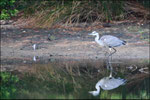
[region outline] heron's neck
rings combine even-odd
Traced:
[[[95,38],[95,41],[98,41],[99,39],[99,34],[97,34]]]
[[[96,91],[90,91],[89,94],[90,92],[93,96],[97,96],[98,95],[100,91],[100,85],[99,84],[100,83],[96,84],[95,89],[96,87]]]
[[[96,84],[95,88],[98,90],[95,92],[99,94],[100,90],[100,85],[98,84]]]
[[[97,34],[95,38],[95,41],[102,46],[104,46],[104,45],[103,41],[100,40],[99,37],[100,39],[99,34]]]

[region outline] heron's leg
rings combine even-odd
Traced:
[[[110,54],[111,58],[110,63],[112,62],[112,56],[115,52],[116,54],[116,49],[115,48],[111,48],[115,51]],[[113,65],[110,66],[112,71],[114,72],[112,66]]]
[[[107,69],[109,70],[110,69],[109,58],[108,56],[106,60]]]
[[[111,53],[108,55],[108,62],[110,69],[111,73],[110,71],[110,77],[112,77],[112,72],[114,72],[113,69],[111,62],[112,62],[112,56],[116,51],[115,47],[114,49],[113,47],[112,49],[115,51]],[[110,50],[111,51],[111,47]],[[110,57],[111,57],[111,58],[110,59]],[[115,74],[116,74],[116,73],[115,72]]]
[[[105,44],[104,49],[104,53],[106,61],[106,66],[109,71],[109,58],[108,60],[109,56],[108,58],[109,54],[108,48]]]
[[[105,57],[109,54],[108,47],[106,46],[104,46],[105,50],[104,49],[105,55],[104,53]]]
[[[110,48],[107,46],[105,46],[105,48],[109,48],[110,53],[106,52],[106,53],[110,54],[107,56],[107,61],[106,59],[107,63],[106,61],[107,69],[111,71],[110,73],[110,77],[112,77],[112,72],[114,72],[113,69],[111,62],[112,62],[112,56],[116,51],[116,49],[115,48]],[[112,49],[115,51],[111,53]],[[111,58],[110,59],[110,57],[111,57]],[[116,73],[115,72],[115,74],[116,74]]]
[[[110,64],[112,61],[112,55],[113,51],[111,54],[112,48],[109,48],[110,52]]]
[[[110,53],[109,57],[111,57],[111,62],[112,60],[112,56],[115,52],[116,54],[116,49],[115,48],[111,48],[113,49],[109,48],[110,51],[112,51],[112,49],[115,51],[111,53]]]
[[[110,53],[107,58],[107,69],[110,70],[110,74],[109,77],[112,77],[112,74],[113,70],[110,60],[109,56],[110,58]]]
[[[107,53],[108,55],[106,59],[107,69],[110,70],[111,66],[110,61],[111,51],[110,53],[111,50],[112,49],[107,46],[104,47],[108,50],[109,48],[109,52],[106,52],[105,54]],[[105,56],[106,56],[107,55],[105,55]]]
[[[110,53],[107,57],[107,61],[106,59],[107,63],[106,61],[107,67],[108,70],[112,70],[112,67],[110,59],[111,54]]]
[[[117,50],[114,48],[112,48],[114,51],[115,52],[110,53],[109,57],[110,55],[112,57],[113,54],[116,53]],[[110,50],[111,52],[111,47],[110,49],[109,47]],[[112,58],[111,59],[112,61]]]
[[[110,53],[108,51],[104,54],[108,54],[104,56],[106,57],[106,63],[108,71],[110,69],[110,65],[109,61],[110,63],[109,57]]]

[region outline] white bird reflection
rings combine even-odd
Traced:
[[[124,85],[126,81],[125,79],[121,79],[120,77],[118,78],[111,77],[109,76],[110,77],[105,77],[98,81],[96,85],[95,84],[96,91],[89,91],[89,93],[93,95],[94,96],[95,96],[99,95],[100,91],[100,87],[104,90],[111,90],[116,88],[120,86],[120,85]]]
[[[34,56],[33,58],[33,62],[34,60],[36,63],[37,59],[36,61],[36,56]]]

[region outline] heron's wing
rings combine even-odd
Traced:
[[[109,90],[119,87],[119,86],[124,84],[126,80],[119,78],[113,78],[113,77],[110,79],[105,80],[105,81],[102,85],[101,83],[101,88],[105,90]]]
[[[103,41],[104,44],[108,46],[113,47],[117,46],[122,45],[123,41],[118,38],[114,36],[109,35],[105,35],[103,36],[102,36],[100,40]]]

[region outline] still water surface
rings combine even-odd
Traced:
[[[83,99],[96,99],[94,98],[101,99],[131,99],[135,98],[142,99],[150,99],[150,84],[149,86],[150,80],[149,71],[145,69],[150,67],[148,66],[150,65],[137,66],[139,65],[133,64],[131,66],[124,64],[113,64],[113,65],[115,72],[113,73],[113,77],[116,78],[120,78],[126,80],[125,84],[118,86],[118,87],[111,90],[106,90],[100,89],[100,93],[96,96],[94,96],[88,92],[96,90],[95,87],[96,83],[100,80],[104,78],[109,76],[110,72],[106,67],[105,65],[98,61],[97,62],[89,61],[66,61],[68,62],[62,61],[53,61],[48,63],[44,63],[18,64],[20,65],[15,64],[15,67],[13,71],[11,71],[12,76],[13,75],[17,75],[17,76],[19,80],[14,84],[13,88],[15,88],[15,92],[10,92],[10,94],[8,97],[4,95],[2,98],[6,98],[33,99]],[[6,87],[3,84],[2,87]],[[143,72],[140,70],[144,70]],[[7,86],[8,87],[11,85]]]

